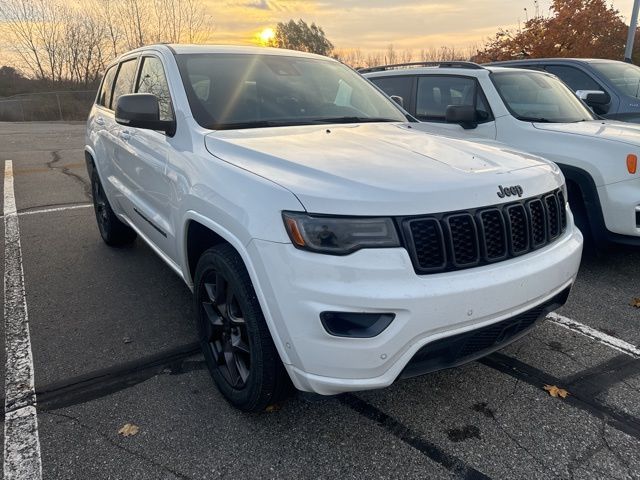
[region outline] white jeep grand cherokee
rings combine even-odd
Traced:
[[[579,267],[583,240],[567,208],[563,176],[554,164],[500,149],[421,133],[395,104],[355,72],[332,59],[290,51],[253,48],[161,45],[142,48],[123,55],[108,68],[87,125],[86,155],[100,234],[109,245],[122,245],[139,236],[193,289],[201,344],[211,375],[226,398],[242,410],[257,411],[282,398],[292,381],[297,389],[325,394],[385,387],[395,380],[461,364],[502,347],[527,332],[539,318],[564,303]]]

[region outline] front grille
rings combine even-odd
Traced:
[[[567,223],[566,203],[562,190],[557,190],[547,194],[513,203],[459,212],[452,212],[400,219],[404,239],[411,256],[416,272],[420,274],[433,273],[464,269],[504,260],[518,256],[543,247],[560,237],[565,230]]]
[[[511,318],[483,327],[459,334],[437,340],[424,346],[414,355],[401,374],[400,378],[408,378],[443,369],[457,366],[476,359],[504,347],[524,334],[534,326],[537,321],[566,303],[571,287],[567,288],[546,302]]]

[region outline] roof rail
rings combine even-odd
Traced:
[[[474,62],[464,61],[446,61],[438,62],[430,61],[428,62],[413,62],[379,66],[367,68],[358,69],[358,73],[367,73],[412,67],[427,67],[450,68],[455,68],[482,69],[486,68]]]

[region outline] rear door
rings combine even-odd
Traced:
[[[414,116],[422,122],[428,123],[438,131],[444,132],[448,135],[463,138],[479,138],[496,139],[496,129],[495,120],[482,88],[474,77],[438,74],[417,76],[416,91],[413,112]],[[445,113],[449,105],[466,105],[475,107],[477,127],[472,129],[465,129],[458,124],[449,123],[445,122]]]
[[[94,161],[97,167],[104,188],[109,198],[113,200],[116,195],[108,179],[113,167],[112,160],[114,153],[114,134],[113,129],[115,124],[113,112],[111,109],[111,101],[114,81],[119,65],[115,64],[106,71],[104,76],[93,108],[89,120],[88,134],[90,135],[89,142],[94,151]]]

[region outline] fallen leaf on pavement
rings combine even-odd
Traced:
[[[565,398],[569,395],[569,392],[566,390],[558,387],[554,385],[546,385],[542,388],[548,392],[550,396],[556,398],[560,397],[564,399]]]
[[[640,308],[640,298],[633,298],[630,305],[636,308]]]
[[[277,404],[274,404],[267,406],[265,410],[266,413],[272,413],[281,410],[281,405]]]
[[[122,436],[127,437],[135,435],[139,432],[139,427],[133,424],[127,423],[117,432]]]

